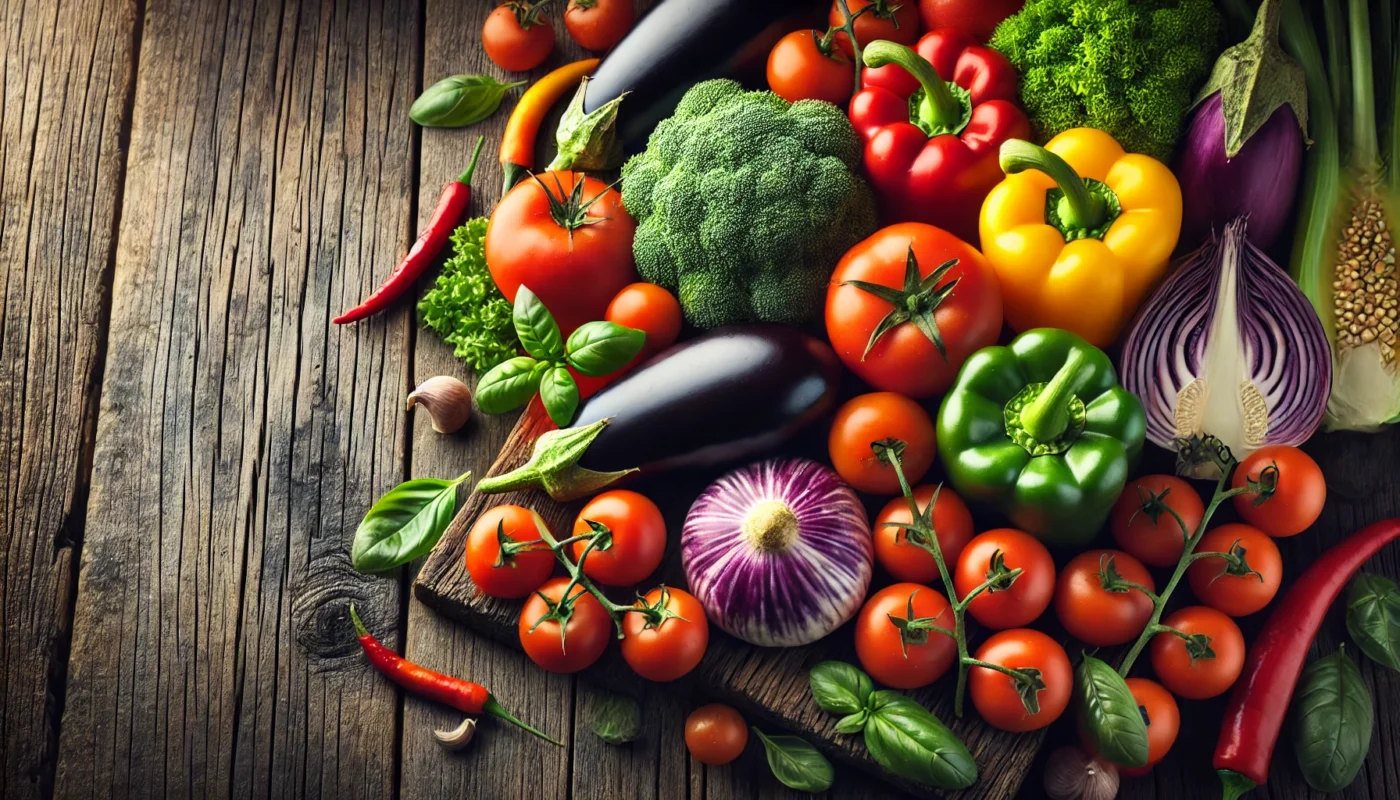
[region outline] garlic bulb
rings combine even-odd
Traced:
[[[407,409],[412,410],[416,404],[424,407],[431,416],[433,429],[439,433],[453,433],[461,429],[471,416],[471,393],[467,386],[455,377],[440,375],[425,380],[407,397]]]
[[[450,731],[446,731],[435,729],[433,733],[437,741],[446,749],[450,751],[456,751],[464,749],[471,741],[476,729],[476,719],[467,716],[458,727]]]
[[[1112,764],[1097,758],[1092,758],[1079,747],[1065,746],[1056,750],[1048,757],[1043,776],[1043,786],[1048,796],[1053,800],[1113,800],[1117,795],[1119,787],[1119,776],[1116,767]]]

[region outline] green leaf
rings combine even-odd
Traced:
[[[834,770],[831,764],[814,746],[797,736],[785,735],[768,736],[754,726],[753,731],[763,744],[770,769],[779,782],[788,787],[796,790],[816,793],[825,791],[833,784]]]
[[[645,342],[645,332],[605,321],[596,321],[584,324],[569,336],[566,347],[568,362],[583,375],[594,377],[606,375],[623,367],[640,351]]]
[[[507,90],[525,83],[521,82],[502,84],[490,76],[480,75],[454,75],[439,81],[426,89],[412,104],[408,116],[421,126],[454,128],[471,125],[490,117],[498,109]]]
[[[380,572],[402,565],[428,553],[439,540],[455,513],[457,486],[470,477],[468,473],[452,481],[430,478],[416,479],[400,484],[385,494],[366,514],[355,533],[351,550],[352,565],[361,572]]]
[[[418,305],[420,320],[454,348],[454,355],[464,361],[479,375],[515,355],[519,348],[512,322],[512,307],[496,286],[485,263],[484,241],[489,219],[482,217],[469,220],[453,232],[451,239],[453,255],[446,260],[432,288],[426,292]]]
[[[640,708],[633,699],[610,693],[599,693],[592,729],[597,736],[609,744],[618,745],[636,740],[640,735]]]
[[[527,403],[539,387],[544,372],[536,368],[541,365],[533,358],[522,356],[510,359],[489,370],[479,381],[476,394],[478,408],[484,413],[501,414],[517,409]]]
[[[1359,772],[1369,749],[1373,726],[1372,701],[1358,668],[1343,652],[1339,652],[1311,663],[1303,672],[1294,701],[1294,748],[1303,775],[1308,784],[1319,791],[1336,792],[1351,784]]]
[[[564,356],[564,346],[561,332],[551,313],[530,289],[522,285],[519,289],[513,306],[512,319],[518,338],[528,354],[541,361],[557,361]]]
[[[1074,696],[1077,711],[1090,745],[1107,760],[1124,767],[1141,767],[1147,763],[1149,755],[1147,727],[1137,701],[1123,678],[1108,664],[1102,660],[1086,654],[1076,670]]]
[[[1395,670],[1400,670],[1400,593],[1395,582],[1379,575],[1361,574],[1348,587],[1346,619],[1348,632],[1364,654],[1376,662]]]
[[[561,428],[566,427],[572,420],[580,399],[578,387],[574,379],[565,367],[555,366],[544,373],[539,385],[539,390],[544,407],[554,423]]]
[[[889,690],[878,690],[870,696],[870,712],[864,728],[864,741],[872,757],[885,769],[904,778],[934,788],[951,790],[970,787],[978,779],[978,769],[971,754],[956,736],[931,713],[908,697]]]
[[[864,708],[873,690],[873,683],[867,674],[849,663],[838,661],[824,661],[813,667],[809,674],[809,684],[815,700],[820,707],[829,712],[849,715],[855,714]]]

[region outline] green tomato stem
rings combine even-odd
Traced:
[[[1069,351],[1067,361],[1036,397],[1021,410],[1020,417],[1024,431],[1039,442],[1048,442],[1057,439],[1068,429],[1070,421],[1069,401],[1073,393],[1075,381],[1083,365],[1085,356],[1082,350],[1074,349]]]
[[[583,565],[588,555],[592,552],[598,541],[597,537],[590,534],[580,537],[572,537],[562,541],[556,540],[541,517],[532,511],[536,525],[541,537],[570,575],[570,581],[563,593],[561,602],[568,602],[574,586],[581,586],[596,599],[613,620],[619,640],[623,638],[622,620],[627,613],[636,612],[646,613],[647,610],[633,606],[622,606],[611,601],[583,572]],[[568,558],[564,549],[565,545],[581,539],[589,539],[588,543],[576,562]]]
[[[923,90],[923,98],[917,109],[911,109],[911,115],[917,113],[917,118],[910,121],[925,130],[951,131],[960,123],[963,113],[962,105],[929,62],[908,46],[884,40],[878,40],[868,44],[863,53],[865,66],[880,67],[892,64],[902,67],[919,82]]]
[[[1108,210],[1104,199],[1090,192],[1086,183],[1064,159],[1044,148],[1027,141],[1009,138],[1000,148],[1000,166],[1006,174],[1015,174],[1031,169],[1039,171],[1050,177],[1064,193],[1062,220],[1068,228],[1091,230],[1099,228],[1107,220]]]

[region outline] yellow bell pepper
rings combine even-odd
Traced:
[[[1043,326],[1072,331],[1100,348],[1111,344],[1168,268],[1170,256],[1177,243],[1182,220],[1182,197],[1178,181],[1166,166],[1147,155],[1127,154],[1107,132],[1081,127],[1057,135],[1043,148],[1021,140],[1007,140],[999,152],[1006,177],[985,199],[980,216],[980,236],[984,254],[998,274],[1004,298],[1004,317],[1017,332]]]

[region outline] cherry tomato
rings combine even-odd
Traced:
[[[851,99],[854,85],[854,67],[848,55],[832,43],[827,53],[822,51],[823,32],[811,29],[803,29],[788,34],[778,41],[770,52],[767,64],[767,80],[771,90],[790,102],[806,99],[820,100],[843,106]]]
[[[1170,632],[1156,633],[1149,645],[1150,657],[1153,668],[1162,684],[1175,695],[1189,699],[1206,699],[1220,695],[1232,686],[1242,671],[1245,655],[1245,643],[1240,630],[1233,620],[1218,610],[1202,606],[1192,606],[1178,610],[1163,620],[1162,624],[1188,635],[1200,634],[1210,640],[1193,656],[1196,645],[1188,646],[1187,641]]]
[[[1138,589],[1118,586],[1122,582],[1137,583],[1155,592],[1155,584],[1150,573],[1139,561],[1126,553],[1113,550],[1091,550],[1076,556],[1062,570],[1057,583],[1054,600],[1057,617],[1068,632],[1084,643],[1099,647],[1123,644],[1135,639],[1147,625],[1154,609],[1152,599]]]
[[[913,583],[897,583],[877,592],[866,602],[857,618],[855,640],[858,659],[865,670],[875,680],[890,687],[908,689],[928,685],[946,673],[956,658],[957,647],[955,639],[936,631],[923,631],[917,635],[926,640],[921,643],[904,636],[889,617],[908,619],[911,598],[914,619],[926,619],[943,628],[953,629],[954,619],[950,605],[941,593],[927,586]]]
[[[1180,718],[1178,706],[1170,692],[1157,682],[1142,678],[1128,678],[1126,682],[1139,706],[1139,710],[1147,724],[1149,743],[1148,764],[1137,768],[1118,768],[1121,773],[1131,776],[1143,776],[1169,752],[1175,741],[1179,730]]]
[[[986,41],[1000,22],[1020,10],[1025,0],[918,0],[918,6],[924,28],[931,31],[941,27],[957,28],[974,36],[980,41]]]
[[[597,525],[609,530],[611,542],[606,549],[594,547],[583,560],[583,570],[588,577],[604,585],[622,587],[634,586],[647,578],[659,567],[664,554],[666,542],[666,528],[663,516],[654,502],[639,493],[628,490],[610,490],[595,497],[580,510],[573,527],[574,537],[597,531]],[[576,562],[590,545],[586,539],[571,544]]]
[[[934,426],[929,414],[916,401],[892,392],[877,392],[854,397],[836,411],[829,437],[829,452],[834,468],[847,483],[859,491],[887,495],[900,493],[901,489],[897,475],[891,465],[878,457],[870,446],[877,441],[891,439],[903,441],[906,445],[901,457],[901,467],[907,481],[912,485],[922,479],[932,464],[936,453]]]
[[[628,285],[618,292],[607,307],[604,319],[621,325],[645,331],[646,341],[639,358],[658,352],[672,345],[678,337],[682,322],[682,313],[677,299],[667,290],[654,284],[639,282]]]
[[[521,598],[537,589],[553,574],[555,558],[551,550],[542,543],[536,522],[529,509],[516,505],[501,505],[487,510],[477,519],[468,535],[465,550],[466,567],[473,582],[482,593],[497,598]],[[515,543],[539,543],[520,550],[502,563],[498,534],[500,530]]]
[[[875,40],[887,40],[912,46],[919,38],[920,22],[916,3],[898,0],[846,0],[850,13],[859,15],[854,24],[856,39],[862,47]],[[829,24],[833,27],[843,26],[846,17],[842,10],[840,0],[834,0],[828,16]],[[836,43],[847,53],[851,52],[849,39],[844,32],[837,32]],[[875,6],[870,10],[860,14],[861,9],[869,6]]]
[[[975,656],[977,660],[1010,668],[1032,668],[1038,670],[1045,687],[1038,692],[1039,711],[1034,714],[1028,712],[1017,690],[1017,681],[1004,673],[983,667],[973,666],[968,673],[968,687],[973,704],[987,723],[1001,730],[1021,732],[1039,729],[1054,722],[1064,711],[1069,701],[1072,687],[1072,668],[1064,649],[1046,634],[1030,629],[1012,629],[993,634],[978,650]]]
[[[1186,481],[1171,475],[1150,475],[1128,482],[1111,512],[1110,526],[1115,541],[1121,549],[1148,565],[1159,567],[1175,567],[1183,551],[1186,538],[1196,532],[1204,513],[1204,505],[1197,491]],[[1181,518],[1181,522],[1171,513],[1173,509]],[[1182,529],[1182,521],[1186,527],[1186,534]]]
[[[1246,486],[1249,481],[1277,481],[1272,494],[1261,501],[1259,493],[1248,491],[1234,497],[1233,501],[1236,511],[1242,519],[1273,537],[1293,536],[1309,528],[1319,518],[1326,499],[1326,483],[1321,469],[1311,457],[1296,447],[1284,446],[1269,446],[1253,452],[1238,465],[1232,479],[1232,487],[1239,488]]]
[[[925,548],[907,541],[907,531],[892,523],[911,523],[910,507],[905,497],[896,497],[888,502],[876,518],[873,530],[875,558],[896,580],[917,583],[930,583],[939,579],[940,575],[934,558]],[[936,495],[937,499],[932,509],[932,523],[945,562],[950,568],[955,565],[964,547],[973,535],[973,521],[968,507],[953,490],[945,486],[922,485],[914,487],[914,498],[921,511],[926,510]]]
[[[483,47],[489,58],[503,69],[516,72],[528,71],[540,65],[548,58],[554,47],[553,31],[547,17],[535,6],[540,4],[520,0],[501,4],[487,16],[482,31]]]
[[[1038,619],[1049,605],[1055,592],[1055,565],[1049,552],[1039,540],[1024,532],[1008,528],[988,530],[976,536],[965,546],[956,564],[953,577],[958,597],[963,598],[988,579],[994,557],[999,553],[1007,570],[1024,569],[1008,588],[984,591],[969,601],[968,611],[980,624],[995,630],[1022,627]]]
[[[730,763],[742,753],[748,741],[748,728],[742,716],[734,709],[727,705],[716,703],[702,706],[694,710],[686,719],[684,737],[690,755],[702,764],[716,766]]]
[[[588,50],[603,51],[610,49],[626,35],[635,21],[631,0],[570,0],[564,18],[565,25],[571,37],[581,46]]]
[[[522,647],[531,660],[544,669],[555,673],[573,673],[590,666],[601,656],[613,634],[613,622],[601,604],[581,586],[575,586],[569,595],[576,598],[565,628],[556,619],[542,620],[550,611],[550,603],[559,604],[569,580],[563,576],[549,580],[525,601],[519,620],[518,631]]]
[[[828,337],[845,366],[875,388],[918,398],[932,397],[946,392],[963,363],[973,352],[995,343],[1002,328],[1002,295],[996,275],[978,251],[949,232],[925,223],[907,222],[885,227],[847,251],[835,268],[826,299],[825,321]],[[938,284],[944,288],[956,281],[956,290],[943,296],[931,311],[932,323],[939,333],[947,355],[912,321],[905,321],[886,331],[870,346],[871,336],[894,309],[891,303],[849,282],[860,281],[902,290],[908,257],[911,247],[921,275],[926,278],[947,261],[956,261]]]
[[[622,655],[631,668],[641,677],[660,682],[672,681],[690,672],[701,661],[708,644],[708,622],[701,604],[693,595],[682,590],[663,586],[650,591],[637,603],[660,608],[673,615],[652,626],[641,613],[627,613],[623,619]]]
[[[1206,558],[1195,561],[1188,569],[1188,577],[1193,593],[1204,604],[1235,617],[1245,616],[1259,611],[1270,603],[1279,589],[1282,576],[1281,554],[1273,540],[1256,527],[1235,523],[1220,526],[1205,533],[1194,552],[1230,553],[1232,549],[1243,557],[1249,571],[1235,571],[1223,558]]]

